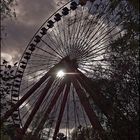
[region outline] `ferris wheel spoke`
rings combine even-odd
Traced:
[[[76,39],[78,39],[79,35],[81,31],[82,24],[85,22],[83,21],[84,20],[84,8],[82,8],[82,12],[81,12],[80,18],[79,17],[77,18],[80,22],[77,23],[78,25],[76,26],[76,29],[74,30],[74,33],[72,33],[73,34],[72,41],[73,43],[72,44],[73,44],[73,46],[77,47],[76,43],[77,44],[77,40]],[[86,17],[87,15],[85,16]],[[78,18],[79,18],[79,19]],[[74,49],[74,48],[73,48]]]
[[[32,69],[37,67],[38,68],[39,67],[48,66],[46,63],[44,64],[31,66],[28,66],[28,69]]]
[[[55,31],[55,33],[53,30],[51,34],[54,36],[54,40],[55,39],[57,44],[57,48],[59,48],[59,50],[64,57],[65,55],[65,53],[63,49],[63,45],[61,41],[59,36],[61,35],[57,32],[59,31]],[[58,23],[57,22],[57,24],[58,24]],[[55,30],[56,30],[56,29],[55,28]],[[57,34],[56,35],[56,33],[57,33]],[[59,38],[59,39],[58,40],[58,38]]]
[[[29,64],[34,63],[38,63],[40,60],[40,62],[44,62],[45,60],[48,61],[46,58],[42,59],[38,58],[34,58],[36,59],[30,60],[28,62]],[[58,60],[54,59],[49,59],[53,62],[54,60],[54,62],[58,62]]]
[[[95,40],[92,41],[92,37],[93,39],[94,37],[100,29],[101,31],[104,33],[100,35],[103,35],[105,32],[103,31],[107,28],[104,28],[108,26],[110,25],[108,24],[104,26],[103,27],[103,28],[101,28],[104,22],[102,22],[102,24],[98,27],[97,31],[93,34],[89,40],[89,41],[91,41],[87,43],[91,43],[90,42],[93,43],[96,39],[95,37]],[[112,20],[108,21],[111,23],[109,24],[113,24],[110,22]],[[115,27],[117,26],[115,25],[111,28]],[[121,24],[120,22],[119,24]],[[114,29],[115,29],[116,28],[114,28]],[[102,29],[103,30],[101,30],[101,29]]]
[[[35,47],[42,51],[52,56],[57,57],[58,57],[58,56],[54,54],[43,49],[37,46]]]
[[[92,74],[93,75],[96,70],[95,68],[89,68],[91,67],[84,65],[86,64],[80,64],[79,70],[80,69],[86,73],[90,74],[91,75]],[[93,66],[93,65],[92,64],[92,66]]]
[[[64,22],[65,22],[64,26],[64,30],[68,31],[67,32],[66,35],[67,45],[66,46],[68,50],[68,53],[70,53],[70,42],[71,38],[70,31],[70,27],[68,25],[69,21],[70,22],[68,18],[68,22],[64,21],[67,20],[63,18]],[[70,12],[71,14],[71,11]],[[65,24],[66,24],[66,25],[65,26]],[[66,28],[67,28],[67,29],[66,30]],[[69,35],[69,36],[68,37],[68,35]]]
[[[106,35],[105,35],[101,38],[101,36],[104,34],[101,34],[101,36],[100,36],[100,40],[99,40],[95,43],[96,39],[91,41],[91,42],[88,42],[88,43],[91,43],[89,44],[89,47],[84,50],[88,51],[88,52],[92,52],[92,49],[94,49],[94,47],[96,47],[95,49],[97,49],[97,44],[99,48],[103,43],[102,43],[107,38]],[[95,44],[93,44],[94,42]],[[107,33],[108,34],[108,33]],[[108,38],[109,39],[109,38]],[[103,40],[104,39],[104,40]],[[101,41],[102,41],[102,42]],[[101,43],[100,42],[101,42]],[[99,45],[98,45],[99,44]]]
[[[46,45],[53,51],[58,55],[58,57],[62,58],[64,56],[59,55],[61,54],[59,53],[54,49],[46,42],[42,39],[40,40]]]
[[[65,25],[65,29],[67,32],[66,36],[67,42],[68,53],[70,53],[70,49],[71,51],[70,47],[71,49],[71,41],[72,33],[74,29],[74,25],[73,24],[71,25],[72,20],[75,20],[73,21],[76,22],[76,19],[77,11],[74,11],[74,14],[70,9],[70,14],[69,18],[63,17],[63,19],[65,22],[64,27]],[[74,15],[74,19],[73,18],[72,12]]]
[[[35,74],[40,76],[40,72],[43,71],[43,73],[49,71],[50,68],[51,70],[52,66],[53,65],[48,65],[45,67],[38,67],[33,71],[27,71],[26,69],[25,74],[23,77],[27,77],[28,75]],[[35,67],[31,67],[29,68],[33,68]]]
[[[33,99],[30,97],[24,104],[24,105],[20,107],[20,110],[24,109],[31,101]],[[39,96],[39,94],[37,94],[37,91],[34,95],[34,99],[35,98]],[[36,102],[36,101],[37,100],[33,101]],[[23,116],[24,116],[24,115],[23,114]]]
[[[86,61],[86,60],[82,62],[83,64],[88,62],[89,64],[84,64],[90,66],[90,62],[91,63],[96,62],[94,63],[101,62],[108,62],[108,60],[104,59],[98,59],[100,60],[96,59],[97,60],[94,59],[92,60],[87,61],[89,60]],[[92,66],[92,65],[91,64],[91,66]]]
[[[95,31],[91,38],[90,39],[90,35],[91,35],[93,31],[91,31],[84,36],[83,41],[84,44],[83,45],[81,41],[81,45],[85,47],[87,46],[85,46],[86,44],[84,40],[86,39],[84,38],[89,38],[90,42],[88,42],[89,44],[92,40],[92,38],[94,38],[97,33],[101,30],[103,31],[102,32],[104,31],[102,29],[104,28],[105,29],[104,27],[106,27],[102,25],[105,23],[101,22],[103,23],[99,26],[99,28],[94,27],[96,28],[94,28]],[[93,43],[95,40],[92,42]],[[98,26],[98,22],[97,25]],[[103,26],[103,27],[102,27],[102,26]]]
[[[35,76],[35,78],[38,76],[40,76],[44,74],[45,73],[47,73],[46,69],[42,68],[38,68],[40,69],[36,69],[35,71],[25,71],[25,76],[24,74],[23,78],[26,78],[28,75],[36,73],[39,71],[39,72],[42,71],[44,72],[42,72],[40,73]],[[49,69],[47,68],[52,68],[47,66],[46,68]],[[46,71],[44,71],[44,70],[45,70]]]
[[[80,62],[82,59],[82,61],[86,59],[87,57],[88,59],[88,52],[81,52],[82,53],[84,54],[80,54],[80,52],[79,52],[78,52],[74,55],[78,56],[77,61],[78,62]],[[81,49],[81,51],[82,51],[82,50]]]
[[[93,26],[94,20],[95,18],[92,17],[93,18],[90,23],[88,23],[89,21],[88,22],[85,22],[85,25],[82,25],[84,27],[83,30],[79,36],[80,36],[80,39],[78,40],[76,45],[81,47],[81,45],[79,45],[85,43],[86,41],[85,41],[88,38],[88,35],[90,35],[93,32],[92,27],[94,27],[95,30],[95,27]],[[84,20],[87,21],[88,19]],[[89,18],[88,16],[87,18]],[[90,20],[90,19],[89,19]],[[87,30],[86,30],[87,29]],[[85,32],[86,32],[86,33]],[[85,34],[84,33],[85,33]]]
[[[48,57],[47,55],[40,54],[36,53],[32,53],[32,57],[35,57],[36,59],[36,57],[40,59],[48,59]],[[53,59],[51,58],[55,58],[53,57],[49,57],[49,58]],[[32,61],[34,60],[29,60]]]
[[[41,78],[39,77],[43,77],[46,73],[47,72],[43,72],[39,74],[30,78],[28,78],[28,79],[26,77],[28,76],[25,77],[25,81],[27,79],[28,81],[29,83],[29,85],[26,81],[26,83],[22,83],[23,86],[22,87],[20,90],[21,93],[26,92],[30,87],[31,89],[31,85],[32,87],[35,83],[35,82],[39,81],[37,80]],[[24,77],[23,78],[24,80]]]
[[[64,26],[62,30],[63,30],[64,42],[64,48],[66,51],[67,56],[69,53],[69,45],[68,44],[69,40],[68,36],[68,32],[69,28],[68,30],[66,26],[67,24],[68,23],[64,20],[68,20],[64,18],[66,17],[63,17],[62,20],[64,24],[63,26]],[[65,26],[65,24],[66,24],[66,25]]]
[[[54,61],[59,62],[59,59],[52,56],[42,55],[36,53],[32,53],[32,56],[34,59],[28,61],[30,62],[31,61],[35,61],[33,60],[36,59],[40,59],[42,62],[44,59],[48,61],[50,60]],[[42,59],[43,59],[43,60],[42,61]],[[35,58],[34,58],[34,57],[35,57]]]
[[[96,27],[98,24],[95,25],[95,26],[93,26],[93,23],[96,21],[97,21],[97,23],[99,22],[99,19],[98,19],[99,17],[98,17],[101,13],[98,14],[99,14],[93,17],[93,16],[92,16],[92,19],[91,22],[89,22],[89,25],[88,24],[85,24],[85,26],[84,26],[85,28],[84,27],[81,36],[84,35],[84,39],[83,40],[85,40],[86,38],[89,38],[89,36],[91,35],[92,32],[93,32],[91,27],[94,27],[94,29],[96,29]],[[102,18],[102,17],[100,17],[100,20],[102,20],[103,22],[104,18],[108,15],[108,13],[105,14],[103,15],[104,17]],[[101,25],[99,24],[100,26],[99,27],[103,24],[101,24]],[[85,31],[87,32],[84,34]],[[105,9],[102,10],[105,11]],[[94,33],[94,36],[95,36],[95,33]],[[92,6],[91,9],[89,11],[92,9]],[[104,8],[106,8],[105,6]],[[86,30],[87,29],[87,31]],[[80,42],[78,44],[80,43]],[[89,14],[90,15],[90,14]],[[92,14],[91,14],[92,15]],[[87,25],[88,25],[88,26]],[[88,29],[87,29],[88,28]],[[96,32],[97,33],[97,32]]]
[[[48,65],[52,65],[56,64],[56,61],[51,60],[48,62],[44,62],[44,60],[42,64],[41,61],[39,64],[38,60],[35,64],[35,62],[31,63],[33,62],[29,62],[30,67],[28,66],[27,68],[39,66],[40,67],[41,66]]]
[[[105,37],[105,34],[104,37],[92,46],[92,47],[96,47],[97,44],[99,43],[99,41],[102,41],[102,43],[99,46],[103,45],[104,44],[110,41],[110,37],[103,38]],[[116,36],[123,31],[121,30],[118,32],[117,33],[113,34],[114,38]],[[91,50],[90,52],[92,52]],[[94,48],[97,49],[97,48]],[[104,42],[103,42],[104,41]],[[97,52],[98,52],[98,51]]]
[[[78,17],[78,12],[80,11],[76,12],[78,11],[75,11],[74,19],[72,19],[73,21],[71,22],[75,22],[75,24],[71,23],[73,24],[68,26],[70,28],[71,26],[72,30],[71,28],[70,42],[70,51],[78,46],[74,45],[76,44],[77,38],[80,31],[80,27],[82,26],[83,19],[82,21],[83,17],[84,19],[83,14],[84,14],[83,11],[84,10],[83,7],[78,7],[82,9],[81,11],[83,12],[79,13],[80,14]]]
[[[80,32],[80,28],[82,25],[83,20],[81,19],[85,18],[83,16],[83,9],[79,18],[77,15],[77,19],[76,23],[78,24],[75,24],[75,26],[73,25],[75,29],[74,28],[73,32],[70,33],[72,34],[71,41],[72,47],[77,47],[75,44],[76,44],[78,37],[78,36]],[[75,48],[73,48],[73,49],[74,49]],[[77,25],[77,26],[76,26],[76,25]]]
[[[84,60],[88,60],[90,59],[93,60],[91,59],[96,58],[100,56],[105,57],[103,56],[107,53],[106,50],[107,49],[109,48],[109,44],[106,45],[99,48],[101,49],[96,48],[93,50],[88,53],[90,54],[88,54],[86,59],[82,59]]]
[[[48,64],[52,62],[51,66],[53,64],[54,65],[55,64],[54,61],[50,61],[49,63],[44,63],[46,62],[41,63],[37,62],[39,63],[28,63],[31,65],[27,67],[28,69],[31,68],[37,67],[37,64],[39,68],[40,67],[47,65],[51,65],[50,64]]]
[[[51,59],[49,60],[41,60],[39,64],[39,61],[33,61],[36,59],[33,60],[31,60],[27,63],[29,63],[29,66],[34,66],[39,65],[39,66],[47,64],[48,65],[53,65],[59,63],[59,61]],[[28,67],[27,66],[27,68],[28,68]]]
[[[108,48],[110,45],[109,40],[105,40],[107,39],[103,40],[102,39],[102,43],[100,43],[97,47],[96,45],[98,44],[94,44],[93,49],[92,49],[88,51],[89,55],[87,56],[91,56],[93,52],[93,54],[95,54],[99,52],[105,51],[107,48],[108,50]],[[109,38],[108,37],[108,39],[109,39]],[[103,41],[104,41],[105,42],[103,42]]]
[[[104,35],[102,38],[93,45],[91,45],[88,49],[89,51],[92,47],[96,47],[97,44],[101,41],[102,41],[102,44],[108,42],[110,38],[111,37],[107,37],[105,36],[113,31],[113,29],[112,29],[108,32],[106,32],[101,35],[101,36]],[[120,31],[112,35],[114,36],[114,37],[123,31],[121,29]],[[103,41],[104,41],[104,42],[103,43]],[[92,41],[92,43],[93,43],[93,42]]]
[[[42,67],[31,67],[29,68],[34,68],[36,70],[32,71],[27,71],[24,73],[27,74],[23,76],[26,77],[30,75],[36,74],[37,75],[41,73],[41,71],[46,72],[50,70],[53,66],[52,65],[48,66],[50,65],[46,65]]]
[[[68,29],[68,36],[69,34],[68,38],[69,42],[68,40],[69,51],[70,53],[72,46],[72,40],[73,36],[72,35],[74,34],[71,34],[75,32],[73,31],[76,30],[76,24],[72,24],[74,23],[72,22],[76,23],[78,20],[77,15],[77,11],[76,11],[73,13],[71,10],[70,12],[70,19],[69,17],[67,25]],[[73,14],[74,14],[74,19],[73,17],[72,13]]]
[[[53,40],[56,39],[51,37],[52,34],[49,34],[48,32],[47,36],[50,40],[50,44],[51,44],[55,47],[56,51],[57,49],[59,53],[60,52],[62,56],[63,54],[63,53],[61,49],[57,47],[59,46],[56,41],[57,40]]]
[[[63,48],[65,48],[65,45],[64,45],[64,40],[63,41],[62,34],[64,33],[61,31],[62,29],[60,30],[60,26],[59,23],[56,23],[57,26],[57,28],[54,28],[54,30],[53,31],[55,35],[55,32],[56,32],[57,35],[56,37],[58,41],[59,38],[60,44],[59,45],[60,47],[62,47],[62,50],[63,50]],[[66,55],[63,53],[64,56]],[[54,31],[56,31],[54,32]]]
[[[90,61],[95,61],[93,60],[100,57],[101,58],[106,58],[106,51],[104,49],[100,49],[102,50],[94,52],[91,54],[90,52],[89,56],[88,54],[86,58],[82,58],[82,61],[88,61],[92,60]],[[106,47],[105,46],[105,48],[106,48]],[[90,60],[89,60],[89,59],[90,59]]]
[[[40,64],[39,61],[35,61],[31,62],[32,61],[28,62],[30,66],[34,66],[38,65],[41,66],[39,64],[43,65],[51,63],[54,64],[52,65],[56,64],[56,61],[53,61],[53,60],[47,63],[43,61],[45,61],[46,60],[40,61]],[[28,67],[27,66],[27,68],[28,68]]]
[[[102,71],[103,70],[108,72],[108,75],[113,73],[113,70],[109,69],[111,68],[106,68],[102,67]]]
[[[91,62],[100,61],[104,61],[108,62],[108,60],[106,58],[106,52],[101,51],[98,53],[94,54],[90,56],[88,56],[85,58],[80,59],[82,60],[82,63],[87,62]],[[99,58],[101,59],[98,59]],[[79,61],[79,63],[80,63],[80,62]]]

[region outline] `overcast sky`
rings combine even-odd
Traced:
[[[6,19],[3,24],[6,26],[6,30],[5,31],[7,34],[6,38],[5,36],[1,43],[1,57],[6,60],[9,61],[13,62],[18,61],[24,51],[28,43],[34,34],[46,19],[60,6],[64,4],[66,0],[17,0],[17,4],[18,4],[15,8],[17,18],[15,19]]]

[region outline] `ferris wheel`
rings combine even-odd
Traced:
[[[22,137],[27,131],[31,132],[33,136],[49,139],[58,140],[61,134],[63,133],[62,138],[68,140],[72,139],[72,130],[77,129],[80,131],[81,126],[86,128],[91,127],[97,132],[97,137],[101,139],[106,139],[105,132],[105,126],[100,121],[98,117],[98,113],[93,109],[97,106],[104,115],[104,120],[112,119],[113,115],[113,107],[111,103],[107,101],[106,97],[95,87],[92,87],[92,79],[96,79],[100,69],[102,73],[99,78],[109,78],[111,72],[109,60],[108,61],[110,45],[113,41],[125,34],[125,29],[122,27],[123,21],[119,7],[123,5],[124,9],[127,7],[127,3],[122,1],[115,8],[109,0],[101,1],[103,0],[93,0],[87,1],[81,0],[80,2],[76,1],[70,1],[64,5],[48,18],[35,34],[26,48],[20,60],[16,73],[15,79],[13,83],[12,91],[11,95],[12,107],[9,111],[7,111],[3,118],[6,119],[11,116],[12,119],[15,126],[20,127]]]

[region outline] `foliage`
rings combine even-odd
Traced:
[[[138,114],[139,110],[139,27],[139,15],[138,11],[133,8],[134,7],[130,5],[123,11],[121,8],[121,18],[116,20],[123,20],[123,27],[121,28],[125,29],[125,32],[120,37],[116,38],[116,40],[112,42],[110,42],[110,46],[106,53],[108,54],[108,60],[110,67],[106,71],[106,72],[108,76],[106,79],[102,79],[100,75],[102,75],[103,70],[102,67],[98,67],[98,74],[96,75],[99,80],[97,81],[98,80],[93,81],[93,83],[111,103],[113,106],[115,110],[115,107],[118,111],[114,110],[114,116],[113,120],[109,120],[107,124],[106,123],[109,136],[112,140],[116,139],[117,138],[120,140],[124,140],[133,139],[137,140],[139,136],[138,127],[139,118]],[[121,113],[124,119],[121,119],[119,113]],[[113,12],[112,10],[112,14],[113,16]]]
[[[3,37],[4,38],[7,36],[6,27],[4,23],[2,22],[6,19],[11,18],[16,18],[16,13],[14,7],[14,6],[18,5],[17,4],[16,0],[1,0],[0,2],[0,6],[1,20],[0,30],[1,32],[0,37],[0,41],[3,41]]]
[[[15,0],[1,0],[0,5],[1,19],[4,20],[6,18],[11,17],[9,18],[13,17],[16,17],[15,9],[13,7],[18,4],[16,2]]]
[[[73,130],[72,135],[72,140],[100,140],[99,134],[96,132],[98,131],[96,131],[91,127],[90,126],[86,127],[79,126],[79,127]]]
[[[17,63],[14,64],[14,66],[9,65],[9,63],[5,60],[4,59],[1,66],[0,75],[0,92],[1,90],[0,95],[1,100],[0,105],[1,108],[0,115],[1,116],[10,108],[11,104],[11,93],[12,85],[14,78],[14,74],[16,70],[16,65]],[[8,121],[2,122],[1,121],[0,131],[2,139],[9,139],[9,137],[12,137],[14,133],[14,127],[13,127],[11,119],[6,120]]]
[[[10,103],[11,98],[11,94],[12,84],[14,79],[14,75],[16,70],[16,65],[17,63],[14,64],[14,66],[9,65],[7,61],[5,60],[3,60],[3,64],[1,65],[0,76],[1,81],[0,79],[1,88],[0,86],[1,94],[0,92],[1,102],[1,115],[7,110],[8,110]]]
[[[14,138],[15,130],[13,125],[11,124],[3,124],[1,127],[0,131],[0,135],[2,140],[12,140],[10,139]]]

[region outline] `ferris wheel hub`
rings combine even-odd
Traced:
[[[55,73],[56,77],[59,78],[63,78],[67,75],[76,74],[78,73],[76,73],[78,66],[76,59],[71,59],[69,58],[71,57],[67,56],[63,58],[58,64],[55,68],[53,74]]]
[[[72,59],[68,56],[64,57],[61,61],[65,68],[66,67],[72,67],[77,69],[78,67],[77,60],[76,59]]]

